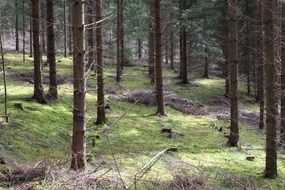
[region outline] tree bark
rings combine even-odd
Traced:
[[[42,50],[42,54],[45,54],[46,52],[46,48],[45,33],[45,21],[44,17],[45,19],[45,15],[44,6],[45,8],[43,1],[41,4],[40,2],[40,6],[41,20],[41,30],[40,35],[41,33]]]
[[[52,99],[56,99],[58,98],[57,85],[56,66],[55,49],[55,44],[54,25],[54,4],[53,0],[47,0],[46,3],[47,7],[46,11],[47,9],[47,61],[49,65],[49,97]]]
[[[171,70],[175,70],[174,65],[174,48],[175,50],[174,45],[174,36],[173,31],[171,31],[170,36],[170,68]]]
[[[97,84],[98,88],[97,95],[97,119],[96,123],[97,125],[106,123],[105,111],[104,94],[104,83],[103,78],[104,80],[103,73],[103,54],[102,31],[102,19],[101,12],[102,0],[96,0],[95,10],[96,14],[96,38],[97,54],[96,52],[97,58]]]
[[[71,169],[76,170],[84,170],[86,165],[86,149],[85,130],[86,132],[85,119],[86,105],[85,100],[86,84],[85,77],[84,54],[84,37],[83,14],[83,2],[80,0],[73,0],[73,27],[74,35],[73,42],[74,46],[73,63],[74,82],[73,87],[74,85],[74,93],[73,95],[74,99],[73,106],[73,127],[72,150],[72,154]]]
[[[5,121],[7,124],[9,119],[8,117],[7,102],[8,104],[7,99],[7,92],[6,75],[6,70],[4,56],[3,44],[1,34],[0,36],[0,51],[1,55],[2,67],[3,79],[4,95],[4,113]]]
[[[163,80],[162,75],[163,77],[162,70],[162,57],[161,38],[162,35],[161,30],[161,25],[160,4],[160,0],[155,0],[154,8],[155,10],[155,53],[156,61],[155,59],[156,77],[156,98],[157,110],[156,114],[160,116],[164,116],[165,115],[164,104],[163,85]]]
[[[285,148],[285,5],[283,2],[282,7],[282,31],[281,36],[282,40],[281,45],[281,82],[281,132],[280,143],[283,148]]]
[[[208,59],[209,54],[208,56],[208,50],[206,46],[205,48],[205,53],[204,62],[205,60],[204,69],[204,73],[203,78],[209,79],[209,59],[208,61],[209,57]]]
[[[116,82],[119,83],[120,83],[121,79],[122,61],[121,58],[122,55],[121,42],[120,36],[121,38],[121,0],[116,0],[117,6],[117,63],[116,78]]]
[[[228,140],[228,144],[231,146],[237,146],[237,144],[239,140],[239,123],[238,125],[239,120],[238,101],[238,63],[237,58],[238,60],[237,51],[237,1],[235,0],[230,0],[229,3],[229,20],[230,18],[229,25],[229,59],[231,66],[230,70],[231,72],[231,95],[230,93],[231,101],[231,118],[230,135]]]
[[[33,98],[39,103],[45,103],[43,90],[42,83],[42,73],[41,60],[40,35],[39,31],[40,25],[40,16],[39,18],[40,7],[39,0],[32,0],[32,8],[33,28],[33,38],[34,58],[34,93]]]
[[[15,50],[18,51],[19,51],[19,21],[18,6],[18,0],[15,0],[15,39],[16,45]]]
[[[276,77],[274,61],[274,45],[273,38],[274,40],[273,29],[273,15],[272,10],[273,12],[272,6],[273,0],[264,0],[264,55],[265,59],[264,59],[266,82],[265,81],[266,88],[265,86],[266,96],[266,156],[265,173],[264,171],[265,177],[272,178],[277,177],[277,147],[276,136],[277,138],[276,129],[276,117],[277,113],[276,100]]]
[[[64,32],[63,30],[64,36],[64,56],[66,59],[67,55],[67,33],[66,18],[66,1],[64,0],[63,9],[63,26]]]
[[[94,49],[94,32],[92,22],[93,24],[93,0],[88,0],[86,5],[87,7],[87,23],[85,23],[89,26],[87,26],[88,40],[88,60],[87,69],[89,69],[94,70],[95,54],[96,51]]]
[[[26,40],[25,23],[25,0],[23,0],[22,3],[22,10],[23,8],[22,13],[22,33],[23,41],[22,39],[23,47],[22,53],[23,57],[23,62],[25,62],[26,50],[26,44],[25,40]]]
[[[259,117],[259,129],[263,130],[264,128],[264,119],[265,107],[265,103],[264,98],[265,100],[264,89],[264,46],[264,36],[263,31],[264,33],[263,20],[263,3],[264,2],[260,1],[258,7],[259,11],[259,15],[258,32],[259,30],[258,37],[258,49],[259,57],[258,62],[259,60],[258,69],[258,97],[257,101],[259,101],[260,116]]]
[[[154,59],[155,53],[155,41],[154,24],[154,5],[153,0],[149,0],[149,8],[150,12],[149,29],[148,39],[149,53],[149,76],[151,80],[151,83],[154,84],[155,80],[155,61],[155,57]]]
[[[29,35],[30,40],[30,53],[29,57],[32,57],[33,55],[33,26],[32,11],[32,5],[30,5],[30,11],[31,9],[30,14],[30,32],[29,30],[30,36]]]

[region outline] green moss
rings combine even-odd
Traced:
[[[229,174],[239,178],[244,177],[251,178],[258,183],[269,183],[275,189],[282,189],[284,177],[284,155],[280,154],[279,170],[280,176],[277,180],[266,180],[261,177],[264,167],[265,155],[263,150],[265,139],[264,134],[254,131],[251,127],[241,123],[241,149],[235,148],[225,148],[226,141],[224,134],[212,129],[211,124],[216,121],[218,126],[227,126],[228,122],[221,122],[207,116],[196,116],[186,115],[167,107],[167,117],[161,118],[154,116],[155,107],[140,105],[135,105],[117,124],[112,126],[107,134],[110,139],[111,146],[126,181],[148,162],[152,157],[165,148],[178,147],[178,152],[168,153],[153,167],[144,178],[153,180],[168,181],[175,175],[180,174],[198,175],[193,173],[190,165],[199,168],[203,171],[203,175],[210,178],[210,183],[218,189],[234,189],[233,184],[223,177]],[[41,105],[29,100],[33,92],[33,85],[8,78],[8,86],[10,122],[8,128],[0,128],[0,156],[14,159],[21,164],[32,164],[40,160],[65,159],[70,153],[70,147],[72,128],[72,85],[68,84],[60,85],[59,90],[59,100],[45,105]],[[215,77],[208,79],[192,78],[193,83],[185,86],[178,84],[178,80],[173,72],[165,71],[165,89],[175,92],[184,98],[188,98],[199,104],[207,105],[208,99],[222,99],[224,92],[224,80]],[[104,131],[109,127],[104,126],[98,127],[94,126],[95,116],[96,96],[94,92],[89,92],[87,96],[87,115],[88,119],[87,128],[87,152],[94,161],[103,160],[112,165],[113,160]],[[129,89],[154,89],[147,76],[147,68],[133,67],[125,67],[122,86]],[[19,72],[33,72],[32,58],[28,58],[26,62],[22,64],[20,55],[7,54],[7,59],[9,70]],[[127,111],[132,104],[120,101],[109,102],[111,109],[107,116],[109,124],[114,123]],[[58,64],[58,75],[72,76],[71,58],[60,58]],[[105,66],[106,88],[115,87],[114,77],[115,68],[110,66]],[[258,112],[257,105],[249,103],[242,94],[242,105],[245,110]],[[174,138],[169,138],[159,132],[162,126],[171,127],[176,134]],[[95,147],[91,147],[91,142],[95,135],[100,135],[102,139],[97,139]],[[95,76],[90,76],[88,82],[92,87],[96,84]],[[14,107],[14,103],[22,103],[25,110],[21,111]],[[254,156],[257,158],[252,162],[246,160],[246,156]],[[3,107],[3,99],[0,99],[0,107]],[[143,182],[140,187],[146,187]],[[212,178],[215,174],[219,177]],[[45,67],[45,73],[49,70]],[[228,129],[224,132],[228,134]]]

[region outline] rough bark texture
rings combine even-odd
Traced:
[[[72,154],[71,169],[76,170],[84,170],[86,163],[86,150],[85,133],[86,129],[85,122],[85,113],[86,109],[85,100],[85,93],[86,89],[84,60],[84,47],[83,36],[84,32],[83,21],[83,4],[81,0],[73,0],[73,25],[74,37],[73,42],[74,46],[73,63],[74,93],[73,95],[74,99],[73,106],[73,126],[72,149]]]
[[[239,127],[238,120],[239,122],[238,111],[238,76],[237,45],[237,1],[235,0],[230,0],[229,3],[229,54],[229,59],[231,66],[230,70],[231,72],[231,96],[230,94],[231,100],[231,118],[230,135],[228,140],[228,144],[231,146],[237,146],[237,144],[239,140]]]
[[[40,24],[39,17],[39,9],[40,11],[39,4],[39,0],[32,0],[32,8],[33,28],[33,37],[34,57],[34,93],[33,98],[39,103],[45,103],[43,90],[42,83],[42,77],[41,56],[40,43],[39,28]]]
[[[49,97],[53,99],[57,99],[58,98],[57,85],[56,66],[55,51],[55,44],[54,25],[54,17],[53,4],[54,4],[53,0],[47,0],[47,25],[47,62],[49,65]]]
[[[285,4],[282,4],[282,33],[281,54],[282,65],[281,74],[281,132],[280,143],[282,147],[285,147]]]
[[[274,60],[274,45],[273,38],[274,40],[273,31],[273,19],[272,6],[273,0],[264,0],[264,55],[265,59],[264,59],[266,82],[265,81],[266,88],[265,86],[266,96],[266,156],[265,177],[272,178],[277,177],[277,152],[276,131],[276,117],[277,113],[276,100],[276,88],[275,86],[276,78]]]
[[[101,0],[96,0],[95,10],[96,14],[96,23],[97,21],[96,28],[96,32],[97,60],[97,84],[98,88],[97,95],[97,119],[96,123],[97,125],[106,123],[105,111],[104,98],[104,90],[103,71],[103,49],[102,44],[103,46],[102,39],[102,22],[98,22],[102,20],[101,11],[101,7],[102,5]]]
[[[155,0],[154,8],[155,10],[155,53],[156,61],[155,59],[156,77],[156,98],[157,110],[156,114],[162,116],[166,115],[165,114],[164,106],[163,87],[163,80],[162,75],[163,77],[162,70],[162,56],[161,39],[162,35],[161,31],[160,4],[160,0]]]

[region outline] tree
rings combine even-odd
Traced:
[[[264,0],[264,11],[263,9],[264,14],[263,18],[264,22],[264,55],[265,59],[264,60],[266,81],[265,82],[266,109],[266,160],[264,176],[269,178],[273,178],[277,176],[277,155],[276,120],[277,111],[276,102],[276,89],[275,85],[276,79],[274,59],[274,46],[273,41],[274,37],[273,32],[273,5],[272,7],[273,1],[271,0]]]
[[[4,55],[3,44],[1,34],[0,37],[0,51],[1,55],[2,67],[3,79],[4,95],[4,112],[5,122],[8,123],[9,117],[8,119],[7,104],[7,91],[6,76],[6,71],[5,64]]]
[[[64,56],[66,59],[67,55],[67,31],[66,27],[67,29],[66,22],[66,1],[64,0],[63,5],[63,27],[64,31],[63,29],[64,41]]]
[[[49,65],[49,94],[50,98],[54,99],[58,99],[57,84],[56,68],[55,49],[55,45],[54,26],[54,18],[53,14],[54,14],[53,8],[53,4],[54,4],[53,0],[48,0],[46,1],[47,21],[47,61]]]
[[[281,143],[282,147],[285,147],[285,5],[283,2],[282,5],[282,22],[281,37],[282,41],[281,46],[281,83],[281,130],[280,145]]]
[[[73,109],[73,127],[72,148],[72,154],[71,169],[76,170],[84,170],[86,163],[86,153],[85,130],[86,132],[85,119],[86,105],[85,100],[86,84],[85,77],[84,54],[84,47],[83,49],[84,40],[83,11],[83,4],[82,0],[73,0],[73,13],[72,11],[73,18],[73,27],[74,35],[73,42],[74,46],[73,55],[73,69],[74,77],[73,75],[74,80],[73,85],[74,91],[73,98],[74,96]]]
[[[122,63],[123,64],[121,61],[122,61],[121,56],[122,56],[121,41],[121,29],[122,25],[121,21],[121,16],[122,10],[121,12],[122,7],[121,0],[116,0],[117,6],[117,66],[116,77],[116,81],[118,84],[121,80]]]
[[[189,83],[188,78],[187,58],[187,34],[185,26],[183,22],[182,14],[186,6],[186,1],[184,0],[180,0],[180,6],[181,16],[180,37],[180,43],[181,43],[180,47],[181,55],[181,59],[180,59],[182,63],[180,64],[181,66],[180,70],[182,83],[184,84],[188,84]]]
[[[88,42],[88,51],[87,49],[88,55],[88,61],[87,68],[90,69],[94,69],[94,59],[95,54],[94,45],[94,39],[93,32],[94,34],[93,25],[93,0],[88,0],[85,6],[86,6],[87,14],[85,15],[86,17],[87,30]]]
[[[237,1],[235,0],[230,0],[229,3],[229,61],[231,65],[230,64],[231,82],[231,88],[230,86],[231,92],[230,96],[231,100],[231,118],[230,135],[228,140],[228,144],[231,146],[237,146],[237,144],[239,140],[239,126],[238,122],[239,120],[238,113],[239,115],[238,106],[238,76],[237,45]]]
[[[260,111],[259,124],[259,129],[263,130],[264,128],[264,115],[265,111],[264,92],[264,57],[263,52],[264,54],[264,48],[263,44],[264,40],[264,36],[263,31],[264,31],[263,24],[263,1],[259,1],[258,6],[258,19],[259,21],[257,27],[258,25],[258,41],[257,39],[258,46],[257,44],[259,56],[258,73],[258,98]]]
[[[160,14],[161,10],[160,5],[160,0],[155,0],[154,6],[155,18],[155,66],[156,78],[155,76],[156,82],[156,98],[157,110],[156,114],[160,116],[164,116],[165,114],[164,105],[163,84],[163,80],[162,75],[163,77],[162,70],[162,55],[161,40],[162,36],[161,29],[161,21]]]
[[[44,95],[43,91],[42,82],[42,74],[41,59],[40,40],[40,36],[39,29],[40,23],[39,25],[40,20],[39,13],[40,8],[39,4],[39,0],[32,0],[32,8],[33,28],[33,39],[34,59],[34,93],[33,98],[39,103],[45,103]]]
[[[15,35],[16,45],[15,50],[18,51],[19,51],[19,21],[18,6],[18,0],[15,0]]]
[[[98,88],[97,93],[97,118],[96,123],[97,125],[106,123],[105,111],[104,90],[104,86],[103,67],[103,56],[102,29],[102,24],[101,7],[102,5],[101,0],[96,0],[95,6],[96,18],[96,47],[97,53],[96,51],[97,59],[97,85]]]
[[[149,63],[149,76],[151,80],[151,83],[154,83],[155,81],[154,77],[155,77],[155,66],[154,50],[155,52],[154,44],[155,40],[154,25],[154,5],[153,7],[154,3],[153,0],[149,0],[149,8],[150,12],[149,23],[149,28],[148,41],[148,45]]]

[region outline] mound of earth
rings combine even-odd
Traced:
[[[132,103],[137,103],[142,104],[148,106],[155,106],[156,104],[155,99],[156,101],[156,96],[155,92],[147,90],[132,90],[134,91],[123,89],[124,90],[114,89],[113,89],[106,90],[111,94],[110,98],[116,100],[121,100],[126,101]],[[190,99],[181,98],[175,93],[174,92],[166,91],[164,95],[165,105],[182,112],[186,114],[195,115],[205,115],[207,111],[206,110],[205,108],[200,106],[196,106],[193,101],[189,100]]]

